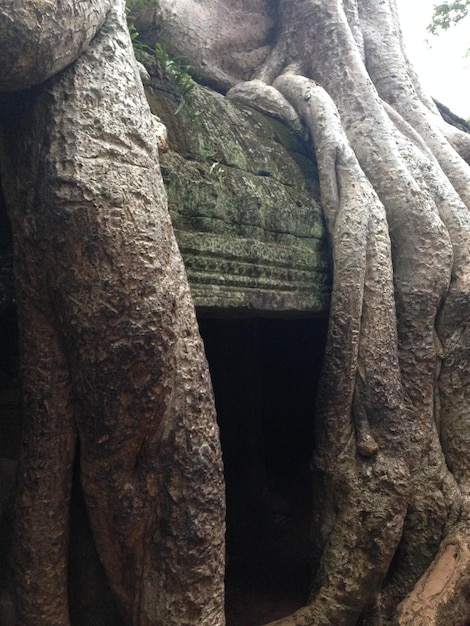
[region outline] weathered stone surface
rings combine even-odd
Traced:
[[[319,205],[316,164],[309,149],[300,137],[276,120],[251,109],[238,108],[223,96],[208,89],[197,86],[190,92],[191,102],[175,116],[178,98],[169,82],[158,80],[147,86],[147,95],[152,109],[168,127],[169,152],[161,156],[161,166],[174,228],[185,263],[195,304],[201,312],[247,313],[256,310],[264,312],[325,313],[329,307],[330,278],[324,226]]]

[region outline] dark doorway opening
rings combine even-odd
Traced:
[[[227,626],[257,626],[285,616],[306,603],[311,579],[310,517],[312,489],[310,473],[310,463],[314,442],[314,414],[316,389],[325,345],[327,322],[324,318],[279,319],[251,318],[213,318],[201,317],[199,322],[213,382],[224,461],[227,503],[227,543],[226,608]]]

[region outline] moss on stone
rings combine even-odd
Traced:
[[[167,81],[155,81],[146,89],[152,111],[160,117],[167,127],[170,150],[161,156],[161,166],[173,222],[197,307],[205,308],[316,313],[324,313],[328,310],[330,285],[329,261],[321,209],[318,203],[319,190],[316,163],[307,144],[280,122],[251,109],[237,107],[220,94],[196,85],[191,93],[191,104],[176,115],[177,96]]]

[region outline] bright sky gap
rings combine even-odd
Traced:
[[[436,36],[431,35],[426,29],[431,20],[434,6],[439,0],[397,0],[407,52],[418,73],[424,86],[432,96],[447,106],[455,113],[466,119],[470,118],[470,56],[465,55],[470,46],[470,15],[446,32]]]

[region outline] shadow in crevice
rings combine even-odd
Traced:
[[[80,481],[79,443],[78,443],[75,461],[73,479],[71,502],[68,585],[69,595],[69,606],[71,626],[125,626],[120,616],[119,612],[97,552]]]
[[[323,357],[327,323],[326,319],[262,319],[199,318],[199,322],[213,382],[223,452],[227,503],[227,538],[226,605],[227,626],[257,626],[289,614],[304,604],[308,596],[311,579],[311,557],[310,526],[312,490],[310,464],[314,441],[314,411],[316,387]]]

